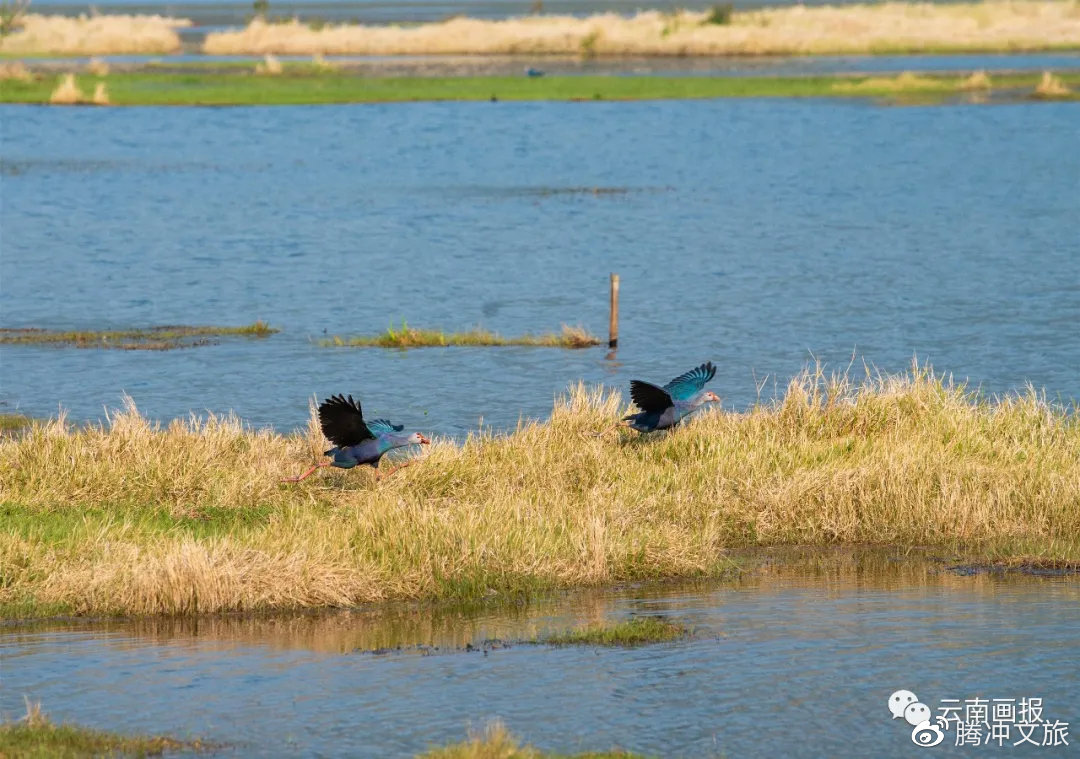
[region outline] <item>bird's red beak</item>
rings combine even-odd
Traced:
[[[430,439],[419,432],[418,434],[420,438],[420,443],[423,444],[430,444]]]

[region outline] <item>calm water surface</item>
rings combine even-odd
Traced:
[[[777,572],[730,584],[652,590],[634,589],[574,595],[511,612],[439,613],[410,611],[349,612],[317,617],[217,618],[192,623],[158,620],[124,623],[0,628],[0,711],[9,717],[22,712],[24,695],[41,700],[53,718],[113,729],[202,737],[230,744],[222,755],[407,757],[433,744],[462,740],[467,730],[499,717],[519,736],[548,750],[578,751],[619,747],[659,756],[914,756],[910,725],[891,719],[885,703],[894,690],[911,689],[936,712],[943,699],[1043,697],[1045,719],[1080,725],[1080,678],[1075,663],[1080,637],[1080,583],[1064,578],[955,577],[909,566],[889,571]],[[695,630],[692,640],[627,650],[516,645],[484,652],[463,650],[488,638],[519,639],[634,615],[663,615]],[[1067,755],[1072,748],[955,748],[952,732],[933,755]]]
[[[11,347],[0,349],[0,410],[52,416],[62,405],[74,419],[96,419],[128,392],[147,415],[165,419],[196,412],[233,410],[254,424],[289,429],[305,422],[309,397],[343,391],[360,395],[371,410],[438,434],[461,434],[483,422],[501,429],[549,412],[553,398],[578,379],[624,387],[632,376],[662,381],[708,358],[720,366],[714,386],[729,407],[742,408],[756,398],[755,380],[768,396],[814,356],[841,370],[853,355],[883,370],[904,370],[914,355],[994,393],[1034,384],[1054,398],[1080,398],[1080,235],[1080,105],[1070,104],[890,108],[852,102],[783,100],[610,103],[446,103],[313,107],[66,109],[1,106],[0,325],[58,328],[107,328],[172,323],[241,324],[264,318],[285,331],[267,340],[161,353]],[[608,273],[622,276],[621,345],[615,362],[603,350],[458,349],[397,351],[318,348],[313,337],[380,332],[392,322],[457,329],[480,325],[508,334],[557,329],[564,322],[606,333]],[[593,186],[626,190],[612,195],[574,191]]]

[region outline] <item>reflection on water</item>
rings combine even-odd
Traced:
[[[1060,657],[1080,644],[1080,582],[1067,578],[951,574],[931,563],[885,555],[844,553],[764,565],[729,582],[586,591],[517,606],[468,610],[406,606],[312,614],[35,625],[0,628],[0,711],[16,713],[25,694],[42,701],[54,716],[103,727],[201,736],[232,744],[224,753],[248,756],[302,755],[400,756],[463,737],[467,728],[500,716],[518,735],[547,749],[569,751],[617,746],[662,756],[757,755],[762,747],[797,755],[910,756],[908,731],[891,724],[885,702],[891,692],[904,687],[935,703],[942,698],[1043,696],[1049,718],[1080,722],[1080,674]],[[676,620],[695,631],[691,641],[624,650],[513,645],[482,652],[465,648],[491,638],[513,641],[582,625],[654,613]],[[963,755],[945,744],[935,749],[944,756]]]
[[[261,318],[285,331],[267,340],[151,355],[14,346],[0,348],[0,403],[29,415],[48,416],[65,406],[73,420],[97,419],[126,392],[153,418],[232,409],[250,423],[292,429],[307,421],[309,397],[352,392],[372,411],[437,434],[462,435],[483,419],[495,429],[512,429],[520,417],[546,417],[554,396],[579,379],[626,387],[631,378],[663,381],[709,358],[718,364],[714,389],[735,409],[778,390],[813,354],[833,368],[847,366],[853,353],[887,372],[906,369],[914,353],[992,393],[1022,388],[1029,380],[1055,398],[1080,398],[1080,281],[1074,220],[1080,215],[1080,165],[1074,104],[882,108],[867,104],[789,100],[717,100],[621,103],[439,103],[328,107],[69,109],[3,106],[3,164],[26,169],[3,177],[1,276],[2,326],[105,329],[160,324],[246,324]],[[582,324],[601,336],[606,332],[609,273],[621,274],[619,364],[604,360],[605,349],[566,351],[520,348],[393,351],[319,348],[313,341],[325,334],[377,334],[393,323],[455,330],[480,325],[510,335]],[[547,192],[575,188],[627,188],[625,193]]]

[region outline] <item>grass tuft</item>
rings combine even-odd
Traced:
[[[542,643],[557,646],[584,645],[593,646],[630,647],[682,639],[690,634],[688,628],[659,617],[637,617],[614,624],[597,626],[546,636],[531,642]]]
[[[479,327],[465,332],[447,333],[440,330],[431,330],[411,328],[403,321],[400,328],[389,327],[385,333],[374,336],[333,337],[319,340],[318,344],[327,347],[374,347],[403,349],[425,347],[472,346],[527,346],[577,349],[600,345],[601,341],[582,327],[563,326],[560,334],[553,333],[507,338]]]
[[[546,752],[529,745],[522,746],[499,720],[488,725],[482,733],[471,733],[467,741],[443,747],[433,748],[417,757],[419,759],[645,759],[640,755],[634,754],[617,749],[608,751],[579,753],[570,755]]]
[[[267,337],[280,331],[261,321],[240,327],[221,326],[187,326],[181,325],[152,327],[141,329],[99,331],[58,331],[33,328],[0,328],[0,344],[49,345],[61,347],[98,348],[128,350],[166,350],[212,344],[213,338],[237,336],[259,338]],[[95,97],[102,96],[106,105],[109,99],[103,85],[99,85],[99,92],[95,92]]]
[[[262,62],[256,64],[255,71],[256,74],[274,76],[282,74],[284,69],[278,58],[273,55],[268,53],[264,57]]]
[[[1037,98],[1051,99],[1068,97],[1072,95],[1072,91],[1067,87],[1061,79],[1057,77],[1049,71],[1045,71],[1035,89],[1034,94]]]
[[[0,413],[0,433],[21,430],[31,425],[33,420],[25,415],[14,413]]]
[[[58,725],[53,723],[42,713],[40,703],[33,703],[26,699],[27,713],[19,722],[0,724],[0,756],[15,759],[73,759],[91,756],[158,756],[167,751],[203,750],[211,747],[200,741],[181,741],[162,736],[127,736],[70,725]]]
[[[69,73],[62,76],[59,83],[49,96],[49,102],[53,104],[65,105],[76,104],[85,102],[85,97],[79,89],[76,83],[74,74]]]
[[[437,439],[420,462],[381,482],[369,471],[324,471],[297,486],[278,483],[316,460],[327,447],[313,413],[306,433],[286,436],[247,428],[237,419],[210,416],[155,425],[133,407],[109,414],[108,423],[75,427],[62,418],[32,425],[26,432],[0,440],[0,608],[64,608],[76,614],[182,614],[350,605],[386,600],[512,597],[563,588],[678,577],[720,577],[731,571],[730,550],[771,546],[896,545],[962,554],[971,561],[1080,562],[1080,413],[1052,405],[1034,391],[991,399],[917,366],[904,375],[869,376],[860,382],[812,370],[793,378],[783,396],[740,413],[706,412],[672,432],[643,437],[626,431],[595,437],[629,410],[620,393],[577,386],[556,404],[548,421],[524,421],[511,435],[474,434],[461,444]]]

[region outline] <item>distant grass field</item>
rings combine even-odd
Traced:
[[[178,325],[118,330],[74,330],[66,331],[31,328],[0,328],[0,344],[25,345],[48,345],[60,347],[97,348],[127,350],[165,350],[209,344],[217,337],[239,337],[262,338],[275,334],[278,330],[261,321],[244,326],[194,326]]]
[[[906,376],[878,378],[859,384],[809,373],[794,379],[782,399],[739,413],[708,412],[675,431],[644,437],[625,431],[595,437],[628,410],[619,393],[579,388],[558,402],[549,421],[524,423],[509,436],[475,435],[463,443],[436,440],[423,459],[394,477],[377,482],[370,470],[327,470],[296,486],[278,482],[318,459],[327,446],[313,417],[306,436],[251,430],[236,420],[177,421],[159,428],[131,409],[113,414],[105,427],[36,422],[17,435],[0,438],[0,616],[175,613],[341,606],[384,600],[511,598],[568,587],[679,577],[719,577],[733,570],[728,550],[772,546],[886,545],[930,547],[983,561],[1073,563],[1080,557],[1080,416],[1031,394],[988,399],[918,370]]]
[[[907,95],[947,97],[967,91],[968,74],[883,77],[816,76],[800,77],[593,76],[497,77],[362,77],[340,71],[318,71],[308,64],[286,65],[281,75],[259,76],[250,71],[114,72],[103,78],[86,75],[76,77],[76,84],[88,100],[99,82],[105,82],[110,105],[236,105],[376,103],[427,101],[605,101],[745,97],[856,97],[897,99]],[[61,74],[0,80],[0,103],[47,103],[63,79]],[[1014,90],[1018,96],[1034,95],[1041,73],[992,75],[991,90]],[[1080,73],[1061,73],[1057,78],[1070,92],[1061,94],[1062,99],[1073,98],[1080,87]]]

